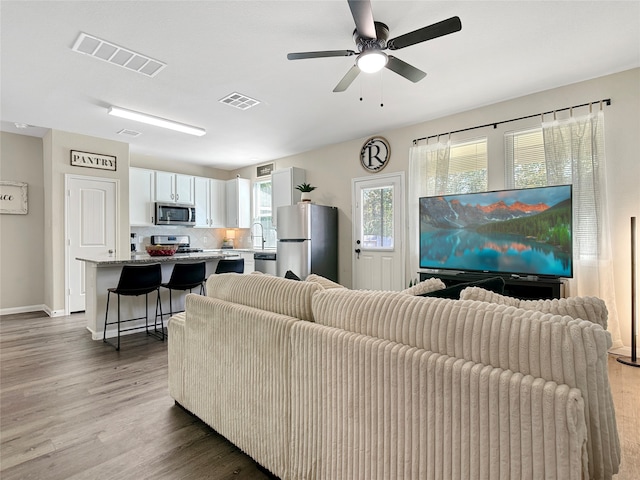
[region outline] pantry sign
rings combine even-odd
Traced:
[[[71,165],[76,166],[116,171],[116,157],[112,156],[71,150]]]

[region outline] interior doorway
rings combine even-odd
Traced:
[[[66,201],[65,206],[66,260],[65,264],[66,294],[66,308],[67,314],[85,310],[85,262],[76,260],[77,257],[101,257],[116,256],[117,220],[117,200],[118,181],[113,179],[73,175],[65,175],[65,182]]]

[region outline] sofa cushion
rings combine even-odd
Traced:
[[[413,286],[406,289],[402,290],[402,293],[413,295],[422,295],[426,293],[445,289],[446,286],[442,280],[434,277],[435,278],[430,278],[420,282]]]
[[[566,315],[576,319],[587,320],[599,324],[606,330],[608,323],[608,311],[605,303],[602,299],[595,297],[573,297],[558,299],[528,300],[523,300],[502,295],[484,288],[476,287],[465,288],[460,294],[460,298],[464,300],[474,300],[510,306],[526,310],[530,310],[559,315]]]
[[[458,299],[460,298],[460,294],[465,288],[472,287],[480,287],[490,291],[502,294],[504,291],[505,282],[503,278],[499,277],[492,277],[490,278],[476,281],[457,284],[440,290],[430,291],[420,294],[422,296],[429,296],[441,298]]]
[[[345,289],[347,288],[331,280],[319,275],[315,274],[311,274],[306,277],[305,282],[313,283],[319,285],[325,289],[331,289],[338,288]]]
[[[207,296],[226,301],[306,320],[313,321],[313,315],[311,305],[311,300],[314,293],[322,290],[321,286],[315,283],[295,281],[270,275],[247,275],[231,273],[225,274],[214,274],[208,278],[206,286]]]

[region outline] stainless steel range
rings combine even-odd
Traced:
[[[190,237],[187,235],[151,235],[151,245],[178,245],[177,253],[193,253],[202,252],[204,249],[197,247],[190,247]]]

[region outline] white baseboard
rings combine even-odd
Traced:
[[[44,310],[47,314],[48,316],[53,317],[57,317],[66,315],[64,310],[53,310],[49,307],[45,305],[43,306]]]
[[[15,307],[6,308],[0,309],[0,315],[7,315],[23,313],[42,311],[46,312],[48,314],[46,305],[35,305]]]

